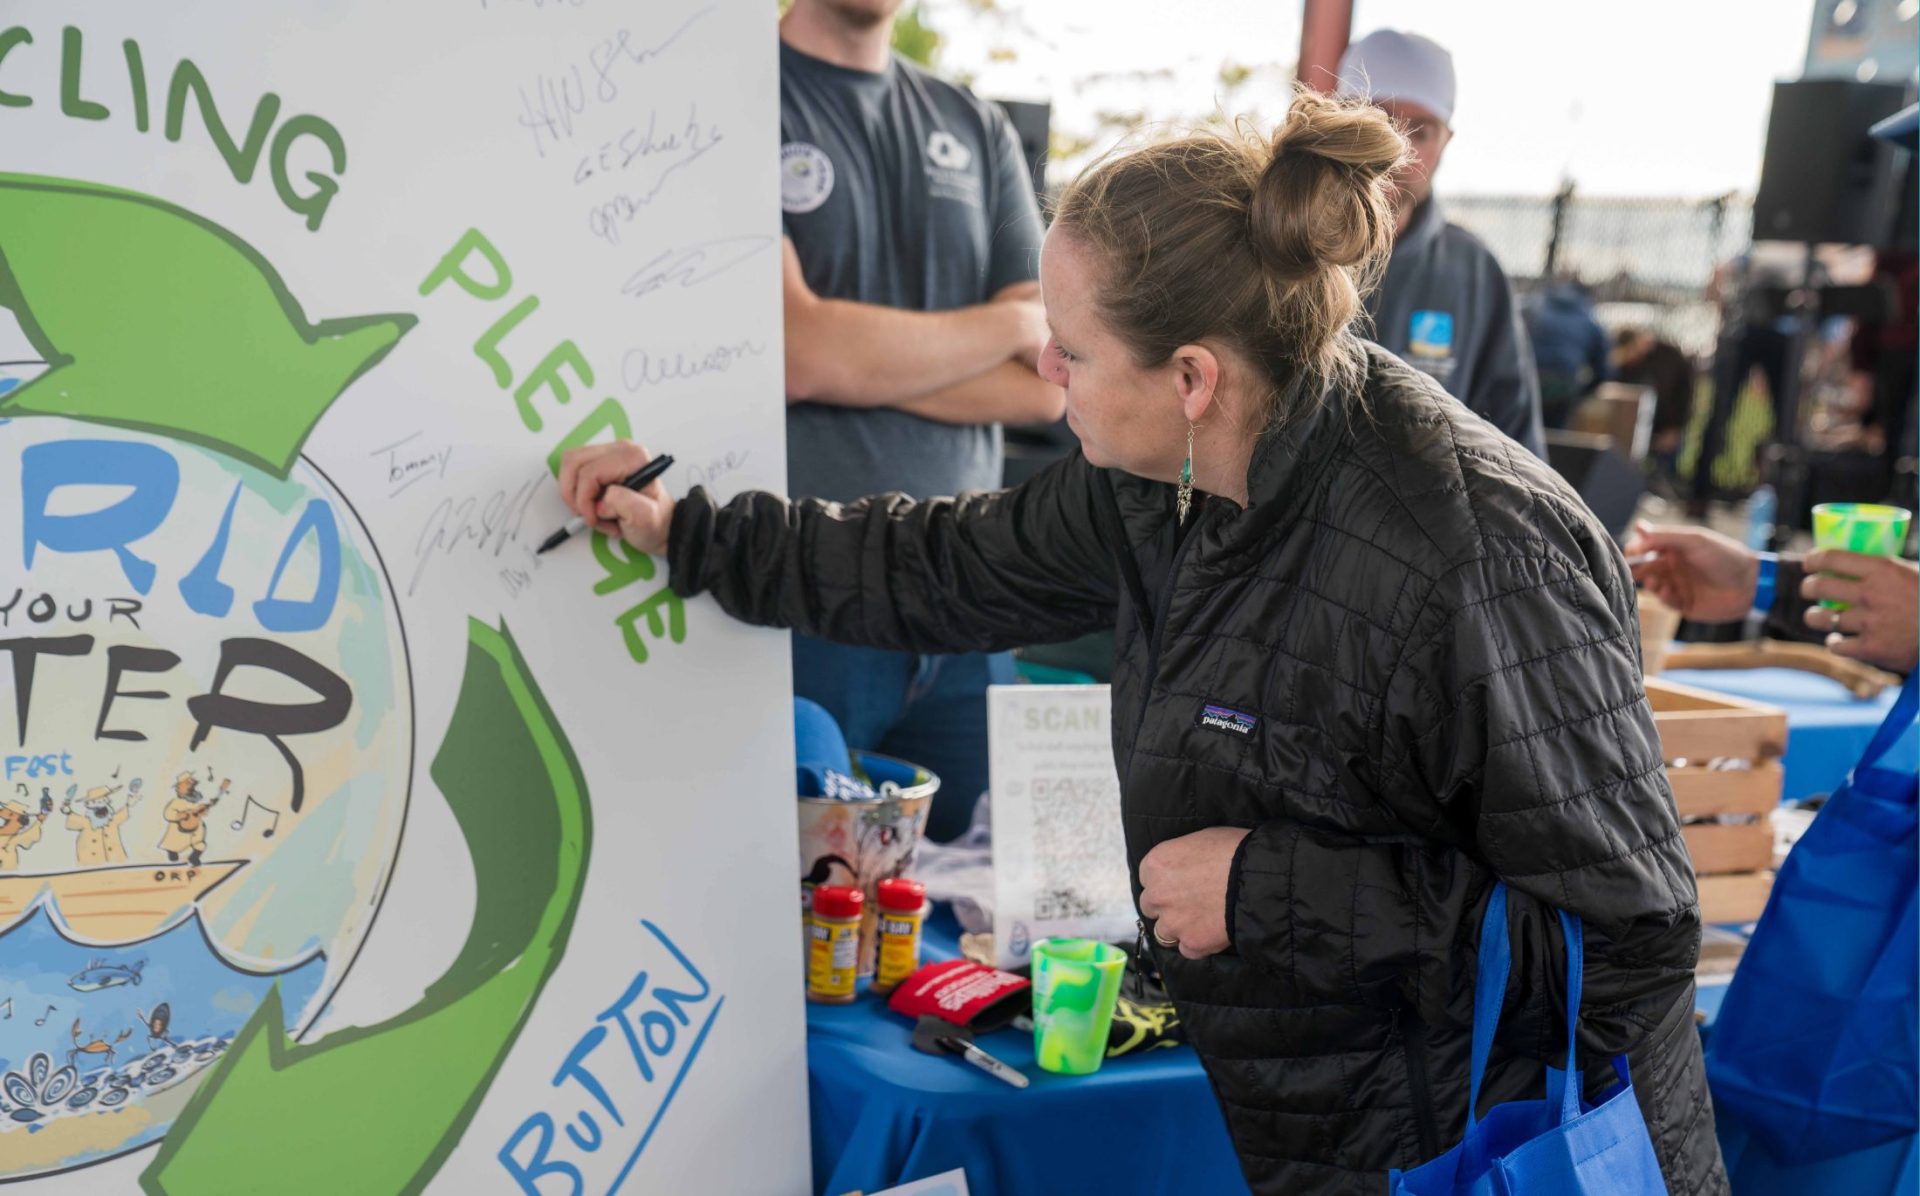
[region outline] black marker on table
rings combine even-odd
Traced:
[[[1026,1075],[983,1050],[970,1041],[954,1036],[942,1035],[935,1040],[945,1050],[961,1057],[971,1064],[1010,1085],[1023,1089],[1029,1087],[1029,1080]]]
[[[661,476],[674,462],[673,456],[664,454],[651,460],[617,484],[634,491],[640,490]],[[576,515],[567,524],[547,538],[536,550],[536,555],[544,554],[564,542],[572,536],[587,529],[588,521]]]

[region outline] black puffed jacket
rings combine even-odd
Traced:
[[[1642,680],[1634,589],[1621,556],[1580,500],[1544,465],[1383,349],[1354,345],[1363,382],[1287,401],[1292,416],[1260,439],[1249,470],[1249,505],[1201,496],[1183,528],[1174,517],[1173,487],[1067,458],[1016,489],[919,502],[894,494],[843,505],[749,493],[720,508],[698,488],[676,506],[669,549],[672,586],[684,596],[707,592],[737,618],[840,641],[919,652],[991,651],[1117,628],[1112,727],[1131,868],[1159,842],[1212,826],[1250,828],[1233,868],[1229,951],[1197,962],[1156,951],[1172,997],[1209,1074],[1249,1184],[1258,1193],[1381,1193],[1388,1167],[1411,1167],[1457,1141],[1465,1125],[1477,930],[1494,879],[1508,883],[1514,969],[1482,1104],[1542,1095],[1544,1063],[1564,1052],[1564,952],[1553,908],[1574,912],[1587,926],[1581,1051],[1596,1089],[1612,1078],[1606,1060],[1623,1052],[1672,1193],[1726,1192],[1692,1009],[1701,913]]]

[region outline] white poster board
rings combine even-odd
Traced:
[[[956,1169],[874,1194],[872,1196],[969,1196],[969,1189],[964,1169]]]
[[[1053,936],[1086,937],[1107,941],[1131,941],[1136,928],[1110,731],[1110,687],[1086,685],[1008,685],[989,688],[990,784],[993,836],[995,953],[1002,968],[1026,965],[1033,943]]]
[[[567,517],[549,473],[562,447],[629,433],[678,458],[669,488],[783,488],[775,8],[764,0],[194,3],[12,1],[0,13],[0,678],[0,1177],[31,1193],[807,1191],[803,1009],[792,925],[796,853],[787,641],[669,592],[664,565],[594,537],[535,558],[532,549]]]

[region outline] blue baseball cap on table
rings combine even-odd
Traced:
[[[832,715],[817,703],[797,696],[794,700],[797,793],[802,797],[862,798],[874,796],[873,788],[853,775],[851,755],[841,729]]]

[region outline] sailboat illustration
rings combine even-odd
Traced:
[[[0,874],[0,926],[9,925],[28,912],[44,892],[76,937],[98,944],[129,943],[149,936],[183,914],[246,865],[246,860],[209,860],[196,867],[184,864],[130,864],[79,869],[61,872]]]
[[[132,781],[126,799],[116,804],[112,799],[119,786],[99,786],[76,800],[77,786],[60,809],[67,829],[77,833],[74,868],[42,871],[28,867],[40,853],[30,851],[52,811],[51,795],[42,798],[38,812],[16,802],[6,803],[6,828],[11,828],[11,856],[0,865],[0,928],[15,923],[43,899],[78,939],[103,946],[140,940],[173,923],[247,864],[245,859],[202,860],[207,813],[219,799],[202,800],[192,774],[182,772],[166,811],[167,837],[160,844],[164,858],[148,863],[130,861],[120,831],[139,796],[139,780]]]

